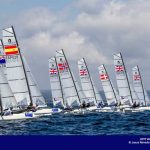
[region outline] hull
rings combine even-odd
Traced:
[[[98,109],[97,106],[92,106],[85,109],[88,111],[94,111]]]
[[[0,120],[13,120],[26,119],[30,119],[40,117],[38,115],[34,115],[34,113],[32,112],[26,113],[28,112],[23,112],[25,113],[13,114],[6,116],[2,116],[1,115]]]
[[[64,114],[88,114],[86,113],[90,112],[85,109],[75,109],[71,111],[65,111]]]
[[[62,112],[62,110],[58,108],[41,108],[39,109],[35,112],[33,113],[36,115],[45,116],[54,114]]]

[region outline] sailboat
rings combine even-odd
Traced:
[[[99,78],[102,84],[102,85],[106,99],[108,106],[108,108],[111,108],[111,106],[114,110],[114,106],[115,107],[120,103],[120,99],[119,95],[113,85],[110,79],[104,64],[102,66],[101,64],[98,68],[99,72]]]
[[[88,100],[88,103],[89,101],[91,107],[90,107],[86,109],[92,110],[96,110],[98,105],[102,103],[103,103],[102,99],[95,86],[93,83],[92,79],[90,75],[89,71],[84,58],[83,58],[79,60],[78,63],[79,74],[81,83],[82,89],[85,95]]]
[[[76,111],[79,111],[81,105],[81,101],[78,91],[77,86],[73,77],[73,75],[71,71],[70,67],[66,58],[65,54],[63,50],[59,50],[57,51],[56,52],[56,62],[58,67],[58,71],[60,76],[60,78],[62,89],[63,97],[64,101],[64,105],[65,109],[70,109],[70,108]]]
[[[129,80],[126,70],[125,66],[121,53],[118,53],[113,55],[114,57],[114,61],[116,76],[117,83],[120,99],[121,104],[120,107],[121,109],[122,107],[123,111],[132,111],[132,107],[133,105],[138,103],[139,101],[139,100],[130,82],[129,81]]]
[[[23,110],[25,110],[30,107],[35,108],[35,104],[36,105],[33,100],[37,100],[37,96],[40,96],[38,95],[34,96],[35,93],[38,94],[37,90],[37,86],[31,86],[29,83],[29,79],[31,84],[32,84],[31,81],[33,82],[31,74],[29,70],[26,72],[27,67],[25,66],[22,54],[21,53],[18,42],[16,37],[15,32],[13,27],[8,27],[10,28],[3,29],[2,32],[3,37],[4,51],[6,56],[7,62],[6,60],[7,79],[13,93],[17,102],[17,105]],[[51,110],[43,109],[36,108],[37,111],[33,114],[40,115],[44,115],[49,113],[50,115]]]
[[[142,78],[139,67],[138,65],[132,68],[132,72],[133,78],[132,77],[133,81],[133,85],[136,92],[140,100],[140,107],[141,105],[140,109],[149,110],[150,110],[150,100],[148,96],[147,92],[144,87],[143,80],[142,82]]]
[[[60,107],[61,108],[65,108],[65,104],[64,99],[62,87],[59,74],[57,65],[56,58],[54,57],[50,58],[49,59],[49,74],[50,80],[51,92],[53,104],[54,110],[58,110],[61,111]]]
[[[6,120],[23,119],[39,117],[33,114],[33,112],[22,112],[22,110],[18,107],[17,102],[8,83],[5,72],[6,70],[5,66],[6,62],[6,57],[3,52],[3,44],[1,40],[0,41],[0,101],[1,115],[0,120]]]

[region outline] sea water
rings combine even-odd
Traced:
[[[57,114],[50,116],[46,116],[32,119],[24,120],[1,121],[0,122],[0,135],[150,135],[150,111],[146,111],[144,112],[131,113],[123,114],[125,113],[100,112],[80,115],[62,114]],[[48,100],[50,99],[50,95],[48,91],[44,91],[43,93],[46,99]]]

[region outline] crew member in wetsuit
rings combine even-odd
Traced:
[[[90,107],[90,103],[88,103],[87,102],[86,107]]]
[[[85,101],[84,101],[81,106],[81,108],[86,108],[86,104]]]
[[[137,106],[135,101],[132,106],[132,108],[136,108]]]
[[[27,111],[31,111],[35,112],[36,111],[36,107],[32,105],[31,101],[28,107],[27,106]]]

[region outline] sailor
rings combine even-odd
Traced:
[[[36,111],[36,107],[32,105],[31,101],[28,107],[27,106],[27,111],[31,111],[35,112]]]
[[[86,106],[86,104],[84,100],[81,106],[81,108],[85,108]]]
[[[90,107],[90,103],[88,103],[87,102],[86,107]]]
[[[12,108],[7,108],[9,109],[5,109],[3,113],[3,116],[7,116],[13,114],[12,112]]]
[[[137,104],[136,106],[136,102],[134,102],[132,106],[132,108],[136,108]]]

